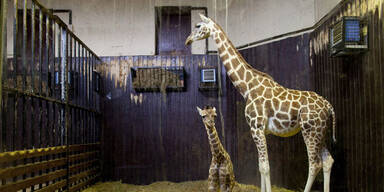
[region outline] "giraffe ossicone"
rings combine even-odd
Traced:
[[[331,168],[334,161],[326,147],[324,141],[327,128],[329,127],[327,123],[332,117],[333,137],[335,142],[335,114],[332,105],[325,99],[316,93],[309,91],[303,91],[285,88],[274,81],[272,77],[267,74],[257,70],[247,63],[229,39],[226,34],[220,26],[210,18],[200,15],[202,22],[198,23],[186,40],[184,44],[188,45],[196,41],[212,37],[218,49],[218,53],[229,78],[239,93],[243,96],[246,101],[245,114],[246,120],[251,129],[252,137],[258,150],[259,166],[261,177],[261,192],[271,192],[270,171],[265,134],[271,134],[282,137],[288,137],[296,134],[301,131],[306,145],[309,162],[308,178],[304,192],[309,192],[316,176],[322,167],[323,168],[324,178],[324,191],[329,192]]]
[[[212,157],[209,171],[208,182],[208,192],[216,192],[220,189],[221,192],[232,192],[233,188],[235,184],[235,179],[233,169],[233,165],[229,155],[223,146],[220,140],[215,127],[215,119],[217,115],[216,112],[216,108],[208,106],[205,106],[204,109],[197,108],[198,111],[203,120],[204,125],[206,129],[210,146]]]

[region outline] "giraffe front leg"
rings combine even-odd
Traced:
[[[210,166],[209,172],[208,183],[208,192],[217,192],[219,188],[219,171],[218,167],[216,163],[212,162]]]
[[[257,147],[258,153],[259,165],[259,169],[261,176],[261,192],[271,192],[270,171],[269,163],[268,158],[267,145],[265,136],[264,131],[260,128],[264,127],[261,125],[257,128],[251,128],[252,134],[253,139]]]
[[[331,170],[334,160],[327,149],[324,147],[322,150],[322,155],[321,153],[323,169],[324,183],[324,192],[329,192],[330,190],[330,182]]]

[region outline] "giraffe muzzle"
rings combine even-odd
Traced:
[[[191,36],[188,36],[188,37],[185,42],[185,44],[186,46],[191,44],[193,41]]]

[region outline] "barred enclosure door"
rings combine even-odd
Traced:
[[[66,24],[36,0],[1,0],[1,14],[0,75],[0,111],[1,115],[0,130],[0,192],[21,191],[78,191],[97,181],[101,173],[100,158],[100,101],[98,77],[96,66],[101,64],[99,57],[71,32]]]
[[[185,40],[191,32],[191,7],[180,7],[165,6],[161,7],[156,7],[156,43],[156,55],[191,55],[191,47],[184,45]]]

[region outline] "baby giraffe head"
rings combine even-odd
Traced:
[[[213,25],[213,21],[209,18],[204,16],[205,15],[200,14],[200,19],[201,17],[202,22],[196,24],[194,29],[193,29],[191,33],[188,37],[185,42],[185,45],[190,45],[192,42],[205,39],[211,36],[212,32],[211,29]]]
[[[197,109],[198,111],[201,116],[202,116],[203,122],[206,126],[211,127],[215,126],[215,119],[217,115],[216,112],[216,107],[206,106],[202,109],[201,110],[198,106]]]

